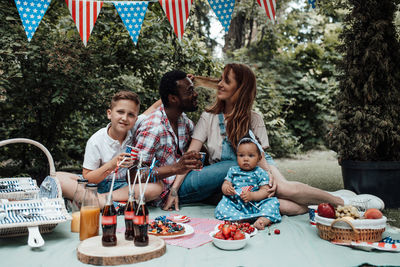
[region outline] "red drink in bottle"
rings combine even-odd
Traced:
[[[148,233],[149,213],[145,202],[143,198],[140,204],[141,205],[137,205],[134,218],[134,242],[135,246],[141,246],[139,247],[147,246],[149,242]]]
[[[124,214],[125,218],[125,224],[126,228],[125,233],[125,239],[128,240],[134,240],[134,227],[133,223],[135,208],[136,204],[133,198],[129,197],[128,201],[126,205]]]
[[[117,242],[116,232],[117,220],[116,222],[117,213],[113,204],[109,205],[106,205],[104,208],[102,218],[102,228],[103,232],[102,241],[102,245],[107,247],[112,246],[116,246]]]

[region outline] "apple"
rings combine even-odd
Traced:
[[[383,214],[378,209],[370,208],[372,209],[368,209],[364,214],[364,217],[367,219],[378,219],[382,218]]]
[[[318,215],[323,217],[330,218],[335,218],[335,210],[333,206],[329,203],[322,203],[318,205],[318,210],[317,208]]]

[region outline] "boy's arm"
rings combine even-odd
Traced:
[[[129,154],[127,153],[121,153],[100,167],[96,169],[92,170],[84,168],[83,169],[82,174],[85,179],[86,179],[91,183],[95,183],[97,184],[104,180],[110,173],[116,169],[118,162],[121,162],[124,158],[125,156],[129,156]],[[123,165],[119,166],[122,167],[128,167],[132,162],[133,161],[128,158],[128,160],[125,160]]]

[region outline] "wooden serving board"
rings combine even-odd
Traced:
[[[164,240],[155,236],[149,235],[149,245],[145,247],[136,247],[133,241],[129,241],[125,240],[124,234],[117,234],[117,245],[113,247],[103,247],[101,240],[102,236],[96,236],[85,240],[80,243],[77,249],[77,256],[80,261],[87,264],[100,265],[118,265],[135,263],[145,261],[162,256],[166,251],[166,245]]]

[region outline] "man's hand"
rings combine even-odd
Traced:
[[[230,182],[226,181],[225,181],[222,187],[222,191],[224,195],[235,195],[236,193],[235,189],[234,188]]]
[[[244,192],[243,191],[240,195],[241,199],[246,203],[250,201],[252,201],[252,192],[248,191]]]
[[[172,210],[172,206],[174,206],[176,211],[179,211],[179,198],[177,192],[178,191],[174,188],[171,188],[166,202],[164,206],[163,205],[163,210],[168,210],[168,211]]]
[[[185,174],[189,171],[195,169],[199,169],[202,167],[201,156],[199,152],[194,151],[191,151],[184,153],[177,163],[173,164],[176,169],[176,174]]]

